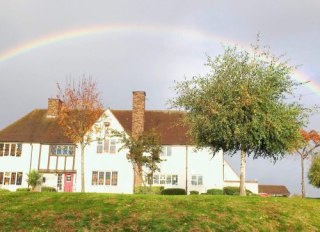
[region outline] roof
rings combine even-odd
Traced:
[[[47,118],[47,110],[41,109],[36,109],[17,121],[0,131],[0,142],[13,142],[36,143],[72,143],[72,141],[64,135],[63,131],[55,118]],[[182,119],[185,114],[184,112],[174,111],[145,111],[145,130],[147,131],[153,129],[157,131],[161,138],[161,143],[165,145],[181,145],[192,144],[190,138],[187,133],[188,127],[182,124]],[[126,131],[131,132],[132,126],[132,110],[111,110],[114,115]]]
[[[192,144],[191,138],[188,134],[188,130],[189,130],[188,126],[182,124],[182,119],[185,115],[185,113],[180,111],[154,111],[145,111],[145,131],[149,131],[149,130],[153,129],[158,132],[161,138],[161,144],[166,145],[183,145]],[[132,130],[132,110],[111,110],[114,116],[115,116],[126,131],[131,132]]]
[[[61,128],[57,123],[56,119],[52,118],[47,118],[47,110],[42,110],[38,109],[34,110],[22,118],[0,131],[0,142],[10,142],[41,143],[72,143],[72,141],[65,136]]]
[[[290,193],[286,187],[287,186],[281,185],[259,185],[258,188],[258,192],[261,193],[266,193],[270,195],[276,195],[289,196],[290,194]]]

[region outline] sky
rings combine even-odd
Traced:
[[[269,46],[275,55],[284,54],[290,65],[297,66],[297,70],[292,76],[295,80],[308,83],[300,87],[296,93],[301,96],[301,103],[309,107],[320,102],[320,13],[320,0],[275,0],[263,1],[247,0],[233,1],[229,0],[165,1],[135,0],[119,1],[99,0],[94,1],[70,0],[66,1],[0,0],[0,130],[34,109],[47,107],[47,99],[57,95],[57,83],[64,84],[68,78],[76,79],[84,75],[92,77],[98,84],[104,105],[116,109],[130,109],[132,91],[139,90],[147,91],[147,109],[167,109],[169,99],[175,96],[173,89],[174,81],[179,81],[208,73],[209,69],[205,65],[208,56],[214,57],[223,52],[223,47],[236,45],[245,49],[255,42],[257,34],[261,34],[261,44]],[[249,159],[247,165],[247,179],[256,179],[262,184],[279,184],[286,185],[292,194],[300,194],[300,162],[298,156],[290,156],[274,164],[268,160],[261,159],[253,160]],[[311,117],[307,129],[320,130],[320,115],[316,114]],[[320,197],[320,191],[307,184],[307,196]],[[237,156],[232,158],[226,157],[236,171],[240,170]]]

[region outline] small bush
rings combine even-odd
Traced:
[[[199,191],[190,191],[190,195],[199,195]]]
[[[238,187],[234,187],[228,186],[223,188],[223,193],[226,195],[239,195],[240,193],[240,188]],[[252,195],[252,192],[250,190],[246,190],[246,194],[248,195]]]
[[[0,192],[10,192],[10,190],[6,189],[0,189]]]
[[[186,193],[185,189],[175,188],[170,188],[166,189],[163,189],[161,192],[162,195],[186,195]]]
[[[224,193],[222,189],[208,189],[207,191],[207,195],[223,195]]]
[[[50,187],[44,186],[41,188],[41,192],[56,192],[57,191],[54,187]]]
[[[30,190],[30,188],[17,188],[16,191],[19,192],[29,192]]]
[[[160,195],[162,190],[165,188],[162,186],[138,186],[136,187],[135,188],[135,194],[155,194]]]

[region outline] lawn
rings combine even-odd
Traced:
[[[280,198],[274,198],[226,196],[201,195],[181,196],[103,194],[91,193],[48,193],[16,192],[12,193],[0,192],[0,231],[7,231],[128,231],[315,231],[320,230],[320,199]]]

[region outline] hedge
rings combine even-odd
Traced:
[[[161,191],[165,188],[162,186],[138,186],[136,187],[135,188],[135,192],[133,193],[138,194],[161,194]]]
[[[6,189],[0,189],[0,192],[10,192],[10,190]]]
[[[199,191],[190,191],[190,195],[199,195]]]
[[[224,193],[222,189],[208,189],[207,192],[206,196],[207,195],[223,195]]]
[[[41,188],[41,192],[57,192],[57,191],[54,187],[50,187],[44,186]]]
[[[240,189],[239,187],[235,187],[227,186],[228,187],[224,187],[223,190],[223,194],[228,195],[239,195],[240,193]],[[248,195],[252,195],[252,192],[250,190],[246,190],[246,194]]]
[[[162,195],[186,195],[186,193],[185,189],[177,188],[166,188],[168,189],[163,189],[161,192]]]
[[[28,188],[17,188],[16,191],[19,192],[28,192],[32,189]]]

